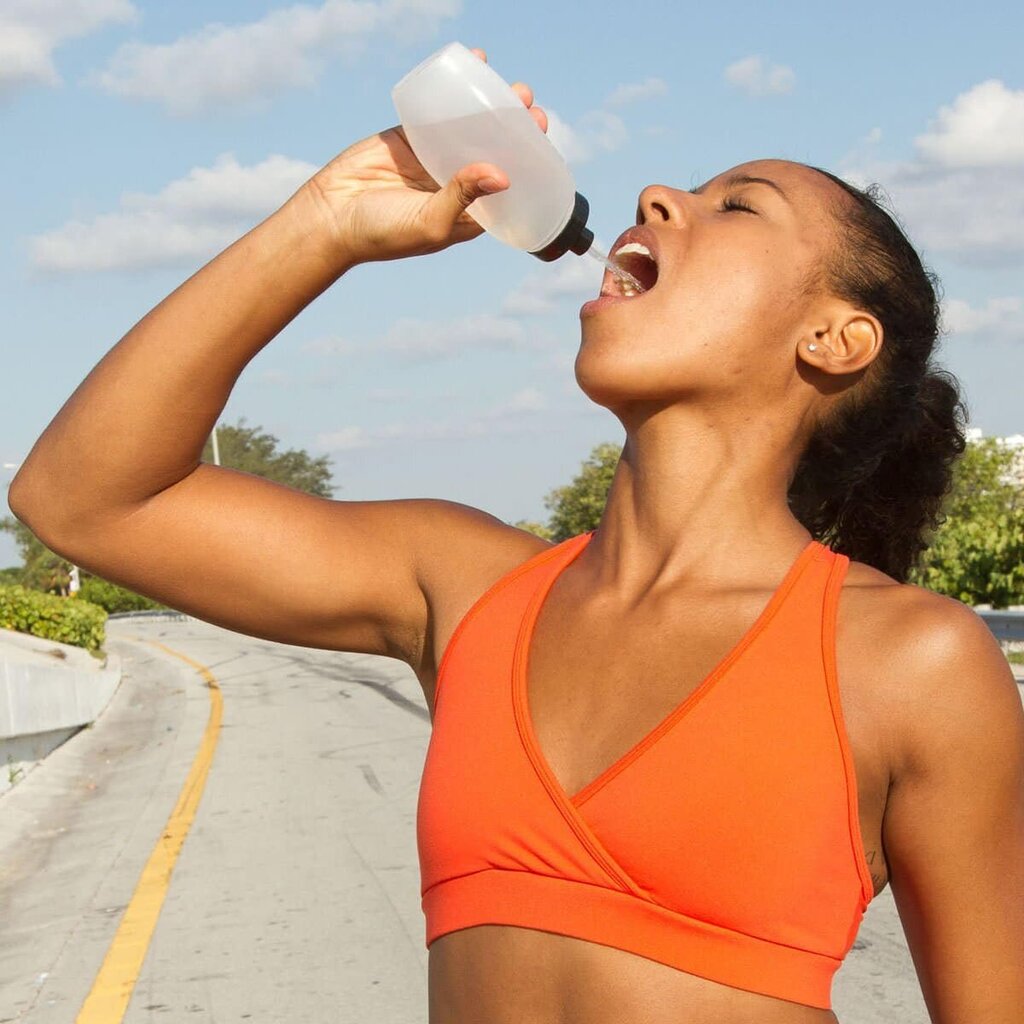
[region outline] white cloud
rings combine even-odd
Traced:
[[[507,350],[512,349],[534,351],[543,350],[552,344],[552,339],[540,331],[528,330],[517,316],[485,312],[467,314],[439,320],[427,320],[410,317],[401,317],[394,321],[383,335],[366,342],[352,342],[347,339],[328,337],[307,342],[301,346],[301,350],[315,355],[352,357],[388,351],[413,362],[443,359],[476,351]],[[409,395],[383,388],[373,400],[396,401]]]
[[[617,114],[601,109],[589,111],[571,125],[549,107],[543,106],[548,118],[548,137],[567,163],[582,163],[602,152],[610,152],[620,148],[630,138],[624,121]]]
[[[568,163],[582,163],[602,153],[618,150],[629,140],[629,131],[624,119],[614,110],[668,92],[666,81],[656,77],[649,77],[644,82],[619,84],[609,95],[601,107],[588,111],[572,122],[568,122],[549,106],[542,104],[548,117],[548,138]]]
[[[880,162],[865,155],[852,154],[839,173],[858,185],[877,180],[886,190],[915,243],[921,246],[927,257],[941,252],[960,262],[986,267],[1024,261],[1024,120],[1019,127],[1015,119],[1024,116],[1024,91],[1010,92],[999,81],[983,82],[957,97],[951,106],[941,108],[929,132],[915,139],[917,158],[899,162]]]
[[[1001,81],[993,79],[983,82],[957,97],[953,104],[941,108],[929,131],[917,138],[914,143],[923,160],[949,167],[1012,167],[1024,165],[1024,90],[1010,90]]]
[[[381,447],[398,442],[403,443],[422,441],[449,441],[497,435],[544,432],[548,429],[538,415],[548,409],[545,396],[537,388],[527,387],[496,403],[479,414],[463,419],[396,421],[377,428],[367,428],[357,425],[348,425],[337,430],[320,434],[316,440],[317,448],[327,452],[350,451]]]
[[[349,340],[335,336],[328,336],[311,340],[301,345],[299,350],[317,355],[349,355],[354,354],[359,350],[357,345]]]
[[[783,65],[769,65],[761,56],[752,55],[732,63],[725,69],[724,76],[728,82],[751,96],[759,96],[792,92],[797,77],[790,67]]]
[[[1024,258],[1024,176],[986,168],[949,170],[932,165],[910,164],[879,166],[873,175],[892,195],[895,207],[914,238],[925,250],[944,253],[963,263],[991,266]]]
[[[442,22],[461,13],[461,0],[327,0],[318,6],[299,4],[273,10],[257,21],[234,25],[210,23],[167,44],[129,43],[119,48],[103,71],[95,73],[91,80],[105,91],[127,97],[161,103],[167,111],[177,116],[198,113],[210,106],[245,105],[290,88],[308,88],[318,80],[331,57],[356,55],[372,35],[383,35],[390,41],[408,43],[434,34]]]
[[[316,445],[320,450],[332,452],[351,450],[357,450],[371,446],[373,441],[368,431],[363,427],[356,425],[350,425],[335,431],[319,434],[316,439]]]
[[[468,351],[486,349],[526,348],[536,346],[522,324],[514,318],[487,313],[465,315],[442,321],[428,321],[411,318],[399,318],[382,337],[369,346],[375,351],[390,351],[415,359],[441,358]]]
[[[98,216],[89,221],[73,221],[30,240],[31,261],[37,269],[52,272],[128,270],[186,265],[211,257],[280,205],[317,170],[317,166],[275,154],[253,166],[241,166],[230,152],[219,156],[212,168],[195,167],[183,178],[172,182],[157,194],[127,193],[122,196],[119,211]]]
[[[878,160],[878,151],[882,138],[883,133],[880,127],[873,127],[867,134],[858,139],[846,153],[836,161],[836,165],[842,167],[856,167],[863,166]]]
[[[260,385],[277,386],[287,385],[291,383],[291,375],[285,371],[278,368],[269,368],[259,372],[255,377],[255,382]]]
[[[0,9],[0,97],[32,84],[56,86],[62,81],[54,63],[53,54],[58,47],[69,40],[87,35],[110,23],[133,22],[139,13],[129,0],[5,0]]]
[[[502,304],[503,312],[513,315],[524,316],[547,313],[555,309],[558,299],[586,295],[596,298],[603,275],[603,267],[593,259],[568,256],[528,276],[506,295]]]
[[[527,387],[515,393],[505,400],[494,406],[483,415],[488,419],[498,419],[508,416],[515,416],[522,413],[530,413],[543,411],[548,407],[545,397],[541,391],[534,387]]]
[[[605,106],[617,108],[637,101],[668,93],[668,85],[663,79],[656,77],[650,77],[639,83],[627,83],[621,84],[615,88],[605,101]]]
[[[967,301],[956,299],[946,300],[943,304],[943,324],[952,336],[970,336],[984,340],[1007,341],[1024,341],[1024,301],[1019,297],[990,298],[984,306],[972,307]]]

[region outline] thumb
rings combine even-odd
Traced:
[[[447,184],[432,196],[424,211],[430,227],[439,233],[450,233],[455,227],[457,220],[470,204],[483,196],[506,190],[510,185],[507,177],[495,164],[477,163],[462,168],[451,178]]]

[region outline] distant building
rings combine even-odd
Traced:
[[[1002,437],[996,437],[995,440],[1002,446],[1011,448],[1015,450],[1012,472],[1012,480],[1024,489],[1024,434],[1018,434]],[[985,436],[980,428],[967,428],[965,433],[968,442],[975,442],[980,440]]]

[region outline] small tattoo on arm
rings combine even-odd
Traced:
[[[882,871],[869,870],[869,874],[876,893],[880,891],[887,881],[887,878]],[[873,849],[865,853],[865,859],[869,866],[873,869],[876,857],[877,851]]]

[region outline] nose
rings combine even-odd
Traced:
[[[684,208],[685,202],[681,197],[686,194],[662,185],[650,185],[643,189],[639,197],[636,218],[638,226],[650,223],[673,223],[680,226],[684,219]]]

